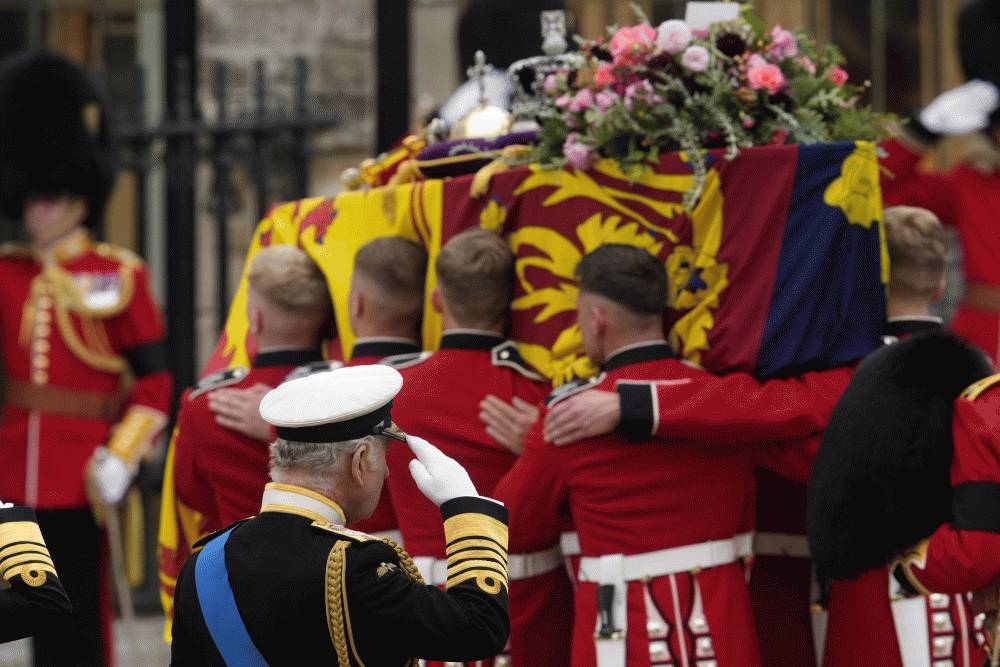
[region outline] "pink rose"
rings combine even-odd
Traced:
[[[583,88],[577,92],[568,105],[568,109],[570,112],[579,113],[592,106],[594,101],[592,92],[587,88]]]
[[[569,164],[576,169],[581,171],[589,169],[595,160],[596,156],[592,148],[584,143],[578,141],[578,135],[575,133],[569,133],[563,147],[563,154]]]
[[[743,116],[741,120],[744,127],[747,128],[751,128],[754,126],[755,122],[753,118],[749,116]]]
[[[562,109],[566,108],[572,100],[571,96],[567,94],[563,94],[554,100],[554,103],[557,108]]]
[[[795,61],[807,72],[812,75],[815,75],[817,70],[815,65],[811,59],[805,56],[802,56]]]
[[[775,26],[770,33],[771,39],[771,45],[769,49],[770,54],[779,59],[783,59],[795,57],[798,53],[798,47],[796,38],[791,32],[779,26]]]
[[[684,21],[676,19],[672,19],[662,23],[658,28],[656,34],[656,45],[663,51],[670,54],[675,54],[679,53],[688,47],[692,39],[692,31]]]
[[[644,61],[646,56],[652,51],[656,37],[656,31],[647,24],[620,28],[613,36],[609,44],[609,50],[616,65],[629,65]]]
[[[766,60],[760,55],[755,53],[750,55],[746,63],[748,68],[754,68],[763,67],[768,64]]]
[[[779,67],[773,64],[768,64],[763,66],[750,68],[747,73],[747,80],[751,88],[759,90],[766,89],[772,96],[781,90],[785,84],[785,79]]]
[[[618,97],[614,92],[603,91],[598,93],[594,96],[594,100],[598,109],[605,111],[613,105],[618,98]]]
[[[557,78],[555,74],[550,74],[545,77],[543,84],[543,91],[550,95],[557,90]]]
[[[594,83],[601,87],[606,87],[611,85],[615,82],[614,67],[610,64],[606,63],[599,66],[594,73]]]
[[[842,68],[838,66],[833,66],[829,71],[827,77],[835,86],[842,86],[847,82],[849,77],[848,73]]]
[[[708,69],[710,60],[710,56],[708,50],[701,46],[690,46],[684,51],[681,61],[684,67],[693,72],[702,72]]]

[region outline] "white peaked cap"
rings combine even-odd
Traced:
[[[392,401],[402,387],[403,379],[399,372],[388,366],[380,364],[340,368],[286,381],[265,395],[260,404],[259,411],[264,420],[276,427],[279,438],[307,442],[334,442],[381,434],[392,425],[390,411]]]

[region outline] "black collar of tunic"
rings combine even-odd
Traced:
[[[252,366],[256,368],[282,366],[290,366],[295,367],[323,360],[322,352],[317,348],[307,349],[283,349],[260,352],[255,356]]]
[[[614,353],[605,363],[602,370],[608,371],[643,362],[675,358],[676,356],[669,344],[658,342],[646,343]]]
[[[363,340],[356,343],[351,354],[352,358],[369,357],[388,357],[403,354],[416,353],[421,351],[421,347],[415,342],[410,342],[387,340]]]
[[[940,320],[935,319],[917,318],[901,318],[885,322],[884,334],[890,336],[901,337],[914,335],[929,332],[937,332],[942,330],[943,326]]]
[[[484,333],[450,332],[445,332],[442,336],[439,349],[491,350],[505,341],[501,335]]]

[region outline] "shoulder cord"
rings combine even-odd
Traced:
[[[343,583],[345,571],[345,551],[350,546],[350,542],[343,540],[338,540],[331,551],[327,560],[326,579],[326,607],[328,628],[331,640],[336,652],[339,667],[350,667],[348,651],[344,628],[343,605]]]

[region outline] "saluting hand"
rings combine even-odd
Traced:
[[[261,400],[273,388],[260,382],[246,389],[219,389],[208,393],[209,408],[215,415],[216,422],[224,427],[259,441],[270,441],[273,437],[272,427],[260,416],[259,408]]]
[[[407,443],[417,458],[409,462],[410,473],[421,492],[439,507],[449,500],[461,497],[479,497],[475,487],[464,467],[456,461],[444,454],[441,450],[422,438],[407,435]]]
[[[556,403],[548,412],[543,423],[543,435],[545,440],[559,446],[566,445],[583,439],[595,437],[609,433],[617,427],[621,419],[620,396],[615,392],[589,390]]]

